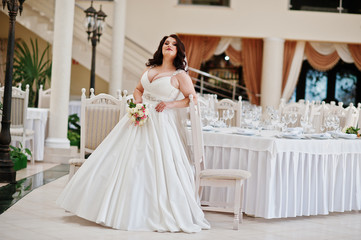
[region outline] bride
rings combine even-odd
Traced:
[[[125,230],[142,231],[198,232],[202,229],[209,229],[210,225],[205,218],[195,194],[193,172],[186,153],[184,142],[181,137],[184,132],[180,122],[180,115],[176,109],[187,107],[189,103],[188,95],[196,95],[191,79],[185,71],[185,47],[177,35],[164,36],[157,50],[147,64],[147,68],[136,88],[133,95],[136,103],[145,103],[149,111],[149,117],[143,126],[131,125],[128,116],[123,117],[105,139],[85,162],[69,182],[57,200],[57,204],[78,216],[112,228]]]

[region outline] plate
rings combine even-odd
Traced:
[[[215,129],[211,126],[204,126],[203,128],[202,126],[202,131],[211,131]]]
[[[232,132],[233,134],[237,134],[241,135],[250,136],[254,135],[257,133],[253,130],[239,129],[237,130]]]
[[[294,139],[305,139],[305,136],[300,134],[295,135],[293,134],[281,134],[277,136],[281,138]]]
[[[333,137],[329,134],[312,134],[308,136],[315,139],[330,139]]]
[[[356,139],[357,137],[357,135],[355,134],[349,134],[341,132],[330,132],[332,136],[336,138],[351,139]]]
[[[344,133],[346,134],[339,134],[338,136],[339,138],[350,139],[356,139],[357,137],[357,135],[355,134],[348,134]]]

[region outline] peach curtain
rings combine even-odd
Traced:
[[[332,53],[328,55],[323,55],[319,53],[307,42],[305,48],[305,53],[307,57],[307,59],[311,66],[317,70],[322,71],[326,71],[333,68],[336,65],[340,58],[336,50]]]
[[[188,63],[189,66],[196,69],[200,69],[202,62],[209,60],[213,55],[217,47],[220,40],[220,37],[203,36],[185,35],[179,35],[180,39],[181,39],[185,46]],[[190,76],[193,77],[197,77],[197,73],[193,72],[190,72]]]
[[[348,44],[348,47],[354,61],[354,63],[359,70],[361,71],[361,44]]]
[[[226,50],[225,52],[230,58],[231,63],[236,66],[241,66],[243,62],[242,59],[242,51],[238,51],[235,49],[230,45],[229,46]]]
[[[292,63],[295,53],[297,41],[294,41],[286,40],[284,45],[284,49],[283,68],[283,72],[282,87],[282,91],[283,93],[289,75]]]
[[[256,39],[242,38],[242,48],[243,70],[243,76],[246,87],[248,89],[247,93],[251,103],[259,105],[260,103],[260,99],[258,95],[260,92],[261,81],[262,69],[263,47],[263,39]]]

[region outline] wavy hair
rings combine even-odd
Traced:
[[[185,49],[184,45],[180,39],[176,34],[171,34],[171,35],[163,37],[159,44],[157,51],[153,54],[153,58],[149,59],[147,63],[146,62],[146,66],[158,66],[162,65],[163,60],[163,56],[162,49],[164,43],[168,37],[172,37],[172,38],[176,39],[177,43],[176,45],[177,49],[177,54],[173,62],[173,65],[177,68],[175,69],[180,69],[185,70],[186,66],[185,53]]]

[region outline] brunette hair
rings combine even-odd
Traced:
[[[177,68],[175,69],[180,69],[185,70],[186,65],[185,56],[185,49],[184,45],[180,39],[176,34],[171,34],[171,35],[163,37],[159,44],[157,51],[153,54],[153,58],[149,59],[147,63],[146,62],[146,66],[159,66],[161,65],[163,61],[163,57],[162,48],[164,43],[168,37],[172,37],[172,38],[176,39],[177,43],[176,45],[177,49],[177,54],[173,62],[173,65]]]

